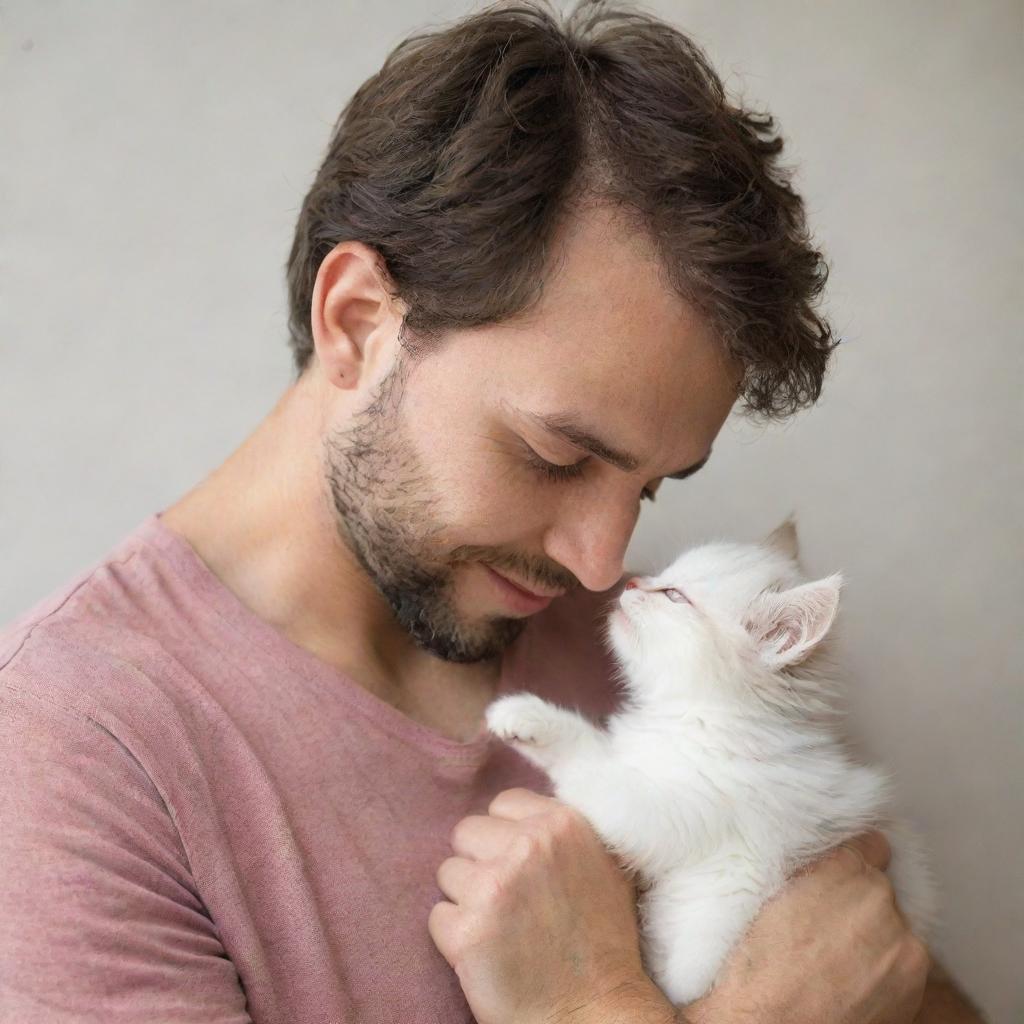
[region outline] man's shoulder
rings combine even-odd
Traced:
[[[21,722],[23,731],[50,729],[54,736],[69,728],[101,741],[95,730],[115,738],[135,753],[181,742],[187,724],[176,688],[168,684],[177,676],[171,669],[173,661],[152,621],[152,614],[137,597],[123,561],[106,556],[84,572],[67,581],[0,630],[0,704]]]
[[[122,692],[130,688],[132,699],[140,697],[139,688],[150,675],[146,664],[156,666],[160,656],[158,647],[151,638],[137,632],[130,623],[93,623],[86,627],[78,620],[57,618],[30,622],[26,628],[6,631],[0,639],[0,690],[17,691],[85,712],[101,705],[117,705]]]
[[[134,596],[138,571],[136,564],[145,547],[141,542],[141,528],[137,527],[123,537],[101,556],[75,575],[70,576],[6,624],[0,624],[0,672],[19,661],[23,651],[30,643],[36,652],[58,651],[62,644],[72,644],[72,637],[94,630],[100,643],[119,633],[132,631],[134,623],[142,618]]]

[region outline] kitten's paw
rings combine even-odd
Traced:
[[[554,740],[557,731],[556,708],[534,694],[524,693],[504,696],[495,701],[486,709],[485,716],[488,726],[493,733],[506,742],[520,743],[532,746],[542,746]]]

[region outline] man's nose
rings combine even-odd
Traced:
[[[588,494],[566,505],[562,521],[551,525],[545,537],[545,550],[548,556],[574,574],[581,585],[591,591],[603,591],[616,585],[622,579],[624,557],[638,517],[639,509],[635,499],[618,501],[611,498],[595,502]]]

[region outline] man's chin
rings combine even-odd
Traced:
[[[475,628],[469,627],[453,632],[414,628],[410,630],[410,635],[418,647],[443,660],[455,663],[476,663],[492,660],[501,656],[525,629],[528,619],[500,617],[487,619],[486,623]]]

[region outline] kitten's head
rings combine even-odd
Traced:
[[[776,711],[788,718],[830,711],[831,705],[826,640],[837,613],[842,576],[837,574],[809,582],[799,567],[795,524],[790,518],[761,543],[708,543],[685,551],[658,575],[630,578],[605,623],[605,638],[617,658],[629,695],[641,703],[667,705],[679,700],[682,707],[697,702]]]

